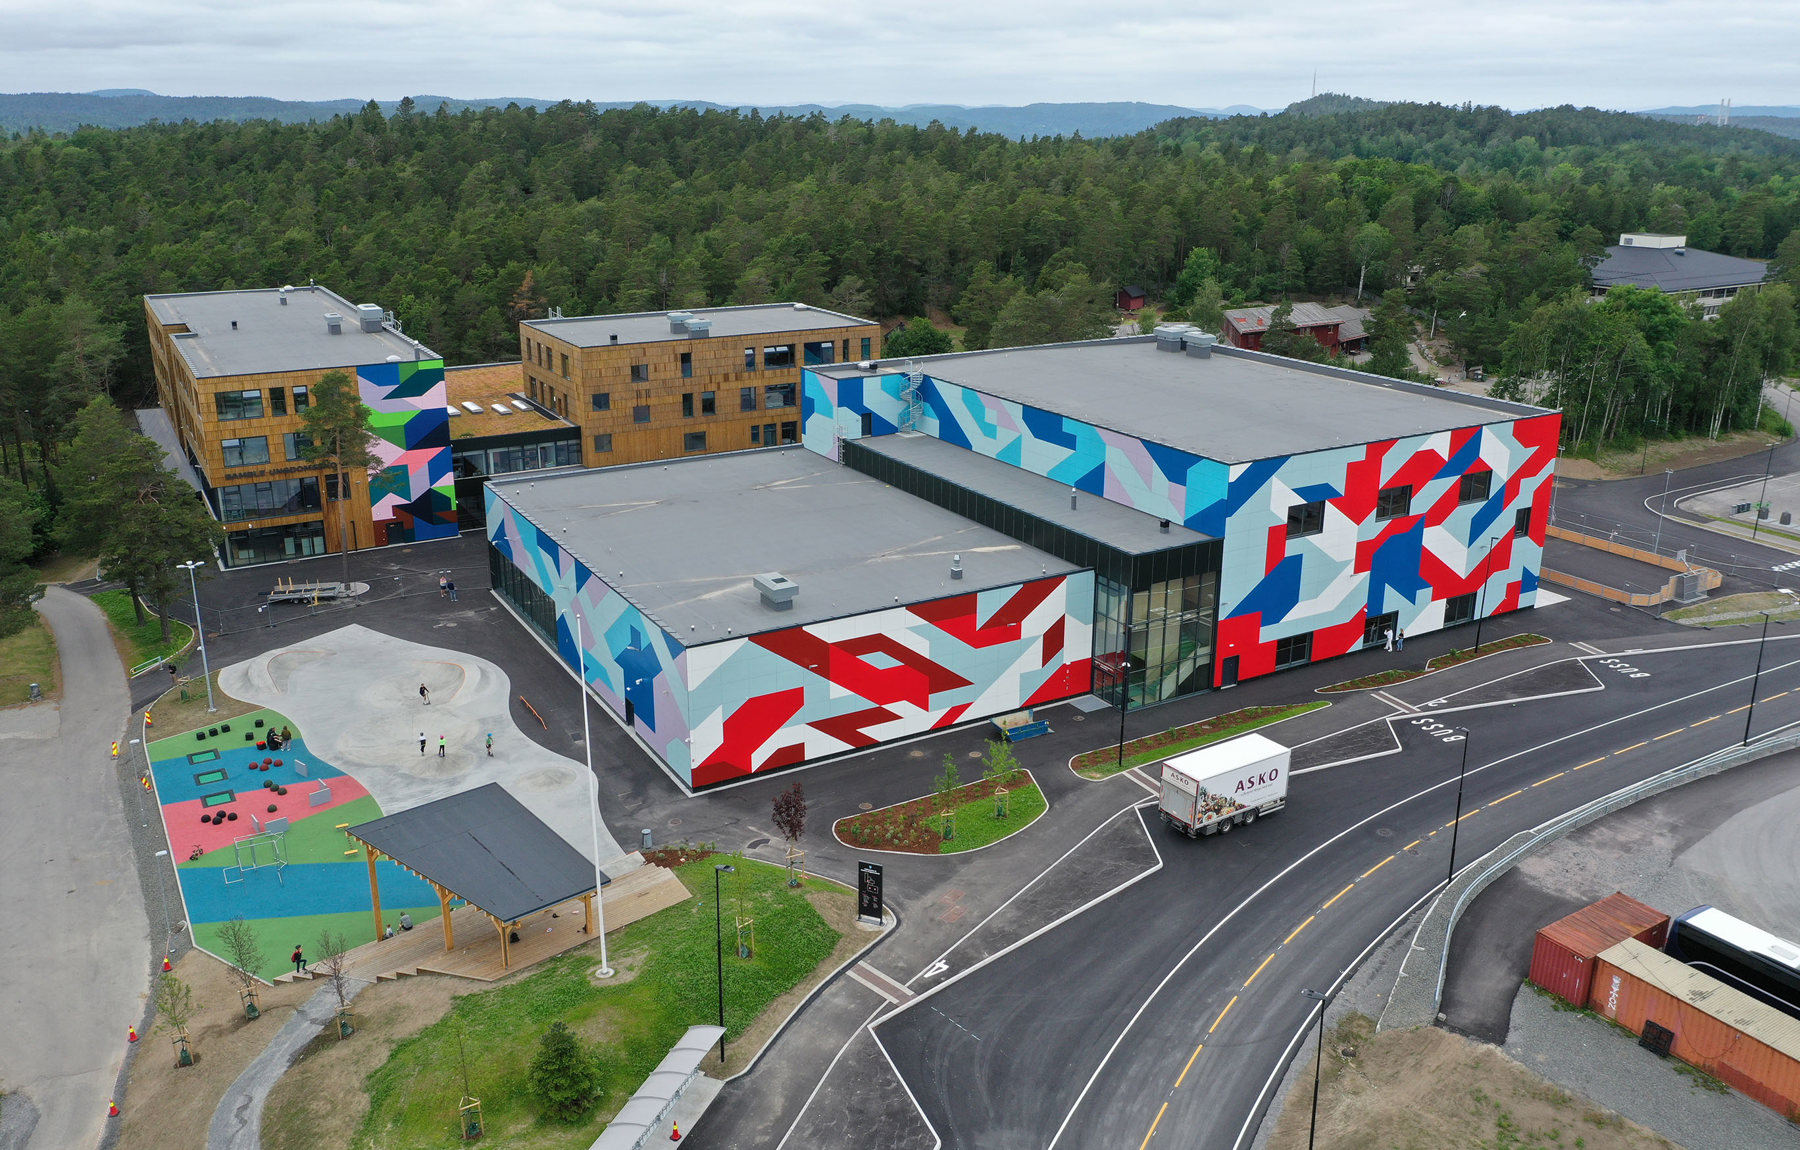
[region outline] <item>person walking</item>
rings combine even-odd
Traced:
[[[306,965],[306,961],[303,955],[303,949],[301,944],[297,944],[291,956],[294,967],[296,973],[305,971]]]
[[[427,745],[427,737],[425,732],[421,731],[419,735],[419,740],[420,752],[422,756],[426,753]]]
[[[419,687],[419,693],[424,705],[429,705],[430,701],[430,695],[428,687],[422,682]]]
[[[1395,635],[1395,650],[1403,650],[1404,640],[1404,633],[1403,629],[1397,629]]]
[[[455,582],[451,580],[446,584],[450,601],[455,602],[459,601]]]
[[[1385,631],[1385,651],[1392,653],[1395,649],[1394,631],[1390,628]]]
[[[448,580],[447,575],[440,574],[439,580],[440,594],[441,599],[448,593]]]
[[[442,758],[446,757],[446,736],[440,735],[438,742],[438,757]]]
[[[493,757],[493,736],[490,731],[486,736],[485,744],[487,757]]]

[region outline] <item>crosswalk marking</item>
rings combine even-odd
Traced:
[[[1775,572],[1783,572],[1795,569],[1800,567],[1800,559],[1792,561],[1771,567],[1771,570]]]

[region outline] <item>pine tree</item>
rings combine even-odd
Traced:
[[[529,1088],[548,1116],[564,1122],[576,1122],[592,1108],[597,1099],[601,1078],[598,1063],[562,1021],[551,1024],[530,1064],[528,1075]]]

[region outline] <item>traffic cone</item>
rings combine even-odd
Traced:
[[[162,969],[164,972],[168,972],[172,971],[172,963],[169,955],[166,954],[162,964]]]
[[[144,725],[147,727],[153,725],[152,713],[147,709],[144,713]]]
[[[128,1043],[138,1043],[139,1037],[134,1026],[128,1026]]]
[[[119,1116],[120,1112],[115,1100],[109,1099],[108,1117],[114,1117]]]
[[[682,1137],[679,1128],[678,1121],[673,1123],[670,1141],[680,1141]]]

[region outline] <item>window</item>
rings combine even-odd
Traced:
[[[835,359],[834,354],[835,348],[834,342],[830,340],[808,342],[803,344],[803,363],[807,366],[831,365]]]
[[[760,429],[759,425],[752,424],[750,428],[750,441],[752,445],[760,445],[761,440]]]
[[[691,378],[693,374],[692,352],[680,352],[680,366],[682,378]]]
[[[228,532],[225,547],[226,561],[233,566],[274,562],[324,554],[326,549],[324,525],[319,519],[301,523]]]
[[[339,487],[339,473],[333,472],[325,475],[325,497],[328,502],[338,502],[342,496]]]
[[[651,420],[650,409],[649,405],[635,405],[633,408],[633,422],[640,424],[649,423]]]
[[[757,371],[756,351],[754,347],[745,347],[744,354],[745,371]]]
[[[1383,520],[1404,516],[1410,513],[1412,490],[1411,485],[1399,485],[1380,489],[1376,511],[1376,519]]]
[[[632,364],[630,370],[630,378],[633,383],[644,383],[650,381],[649,364]]]
[[[265,436],[221,440],[224,467],[229,468],[243,467],[269,463],[268,438]]]
[[[311,446],[310,436],[303,432],[293,432],[282,435],[286,460],[290,462],[299,462],[305,459],[305,450]]]
[[[1513,533],[1515,537],[1523,538],[1529,536],[1532,509],[1528,506],[1516,510],[1514,529]]]
[[[703,430],[699,432],[689,432],[684,434],[684,452],[702,452],[706,450],[706,434]]]
[[[560,355],[561,369],[560,373],[565,380],[569,378],[569,358],[566,352]]]
[[[753,387],[740,388],[740,411],[757,411],[757,390]]]
[[[1462,476],[1459,483],[1459,503],[1465,504],[1484,501],[1489,497],[1492,475],[1491,471],[1470,472]]]
[[[798,421],[786,421],[781,423],[781,436],[780,443],[785,444],[794,444],[798,442]]]
[[[846,337],[842,342],[842,354],[841,359],[848,362],[850,354],[850,340]]]
[[[796,385],[791,383],[764,386],[764,407],[770,410],[795,406]]]
[[[1477,598],[1475,592],[1454,597],[1446,601],[1444,626],[1452,626],[1469,622],[1475,617]]]
[[[287,415],[286,394],[285,388],[280,387],[272,387],[268,389],[269,410],[272,415]]]
[[[220,518],[228,523],[265,516],[294,514],[319,510],[321,505],[317,478],[305,477],[300,479],[263,482],[221,487],[216,490]]]
[[[862,337],[860,341],[860,358],[868,361],[871,357],[871,337]]]
[[[598,412],[610,411],[610,393],[594,393],[591,398],[592,410]]]
[[[689,418],[693,417],[695,413],[694,402],[694,393],[682,393],[682,415]]]
[[[593,449],[596,453],[610,453],[612,449],[612,436],[609,432],[602,434],[596,434],[592,437]]]
[[[309,388],[297,386],[292,389],[293,407],[295,414],[302,412],[309,407]]]
[[[717,413],[716,400],[716,393],[712,391],[704,391],[700,393],[701,401],[701,415],[712,415]]]
[[[1280,669],[1310,662],[1311,633],[1303,634],[1277,640],[1275,646],[1275,668]]]
[[[1323,530],[1324,500],[1290,506],[1287,519],[1287,537],[1291,538],[1317,534]]]
[[[762,442],[764,446],[772,446],[776,444],[776,425],[772,423],[762,424]]]
[[[780,345],[764,347],[762,361],[765,369],[790,367],[794,365],[794,353],[792,345]]]
[[[217,418],[221,421],[262,418],[263,414],[263,397],[260,389],[234,392],[220,392],[215,394],[215,401]]]

